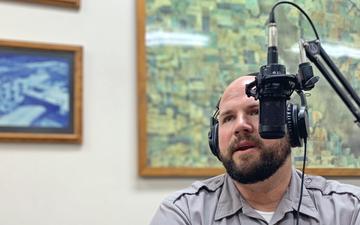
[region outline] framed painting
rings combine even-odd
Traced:
[[[76,9],[80,8],[80,0],[15,0],[18,1],[27,2],[31,3],[35,3],[51,5],[65,7],[72,8],[76,8]]]
[[[209,119],[224,88],[233,80],[242,75],[259,71],[260,66],[266,64],[267,46],[267,37],[266,22],[271,8],[276,1],[261,1],[243,0],[226,1],[204,0],[184,1],[137,0],[137,44],[138,114],[139,176],[211,176],[224,172],[222,166],[209,150],[207,134],[209,129]],[[307,165],[306,172],[326,176],[360,176],[360,130],[353,122],[353,117],[318,70],[313,66],[316,75],[320,77],[320,81],[315,88],[308,93],[309,116],[311,125],[308,146]],[[360,6],[352,1],[340,1],[321,0],[306,3],[303,8],[313,20],[325,49],[358,93],[360,93],[360,37],[359,33],[360,19]],[[288,73],[296,73],[299,62],[298,42],[301,38],[309,41],[316,39],[310,26],[295,8],[283,4],[276,12],[279,36],[279,61],[286,66]],[[293,164],[300,168],[303,158],[303,149],[292,149]]]
[[[4,40],[0,40],[0,141],[54,142],[77,143],[81,143],[82,139],[82,47],[78,46],[40,43]]]

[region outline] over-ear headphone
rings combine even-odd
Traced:
[[[287,103],[287,109],[286,116],[287,132],[291,146],[292,147],[301,147],[303,144],[303,140],[308,137],[309,129],[309,123],[307,107],[305,96],[303,92],[296,92],[300,97],[301,103],[301,107],[297,104],[291,103]],[[219,159],[219,151],[220,153],[219,147],[218,140],[219,120],[218,122],[219,107],[220,99],[216,106],[215,112],[213,114],[210,118],[210,129],[208,133],[208,140],[210,149],[213,154]]]
[[[210,129],[208,133],[208,141],[211,152],[220,160],[219,155],[218,133],[219,122],[218,122],[219,106],[221,98],[220,98],[217,103],[215,112],[213,114],[210,118]]]

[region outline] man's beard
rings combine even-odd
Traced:
[[[231,178],[243,184],[251,184],[259,182],[264,180],[270,177],[283,165],[290,154],[291,150],[288,140],[286,138],[273,145],[269,147],[265,147],[263,143],[259,138],[252,136],[247,136],[241,140],[248,140],[256,144],[257,150],[260,154],[259,160],[247,165],[246,167],[241,165],[237,165],[233,158],[233,154],[236,150],[236,145],[240,140],[236,139],[235,141],[231,142],[229,148],[227,149],[226,156],[220,155],[221,160],[227,172]]]

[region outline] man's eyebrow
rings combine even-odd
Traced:
[[[218,117],[223,117],[232,113],[232,110],[228,109],[229,110],[223,110],[225,111],[220,110]]]
[[[218,115],[218,117],[223,117],[233,113],[233,110],[231,109],[221,110],[220,108]],[[251,104],[246,108],[250,109],[254,109],[257,108],[255,109],[259,108],[259,104],[258,103],[255,103]]]
[[[253,104],[252,104],[248,107],[251,108],[259,108],[259,104],[255,103]]]

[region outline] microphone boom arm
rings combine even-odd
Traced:
[[[324,76],[331,86],[340,97],[341,99],[355,117],[357,119],[354,121],[360,128],[360,98],[350,84],[331,59],[326,52],[322,47],[319,40],[312,40],[314,41],[304,42],[303,44],[306,54],[310,61],[314,63],[315,65]],[[331,74],[327,68],[327,67],[331,69]],[[333,76],[337,78],[339,82],[336,81]],[[340,83],[344,86],[342,87],[338,84]]]

